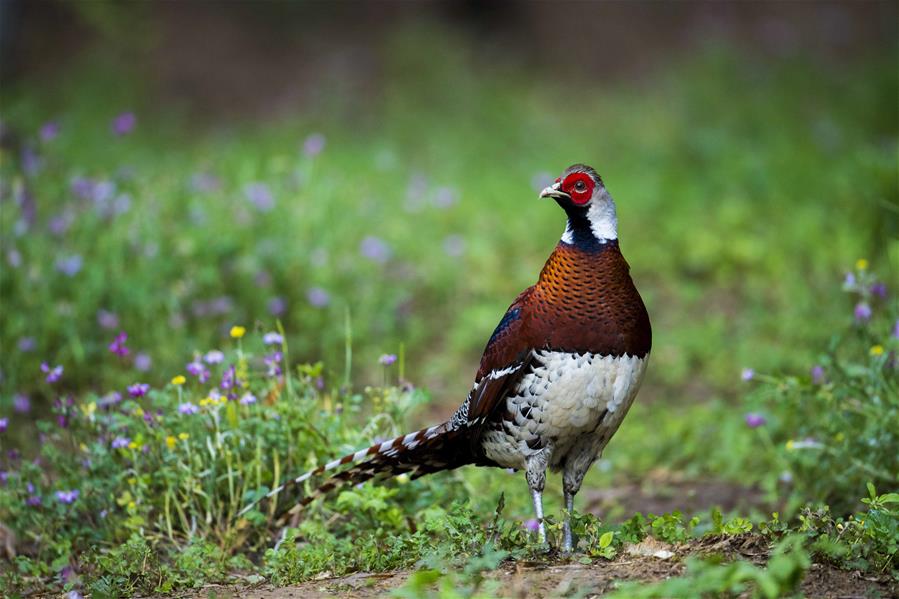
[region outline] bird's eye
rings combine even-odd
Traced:
[[[576,182],[575,186],[575,190],[581,192],[585,191],[587,186],[583,180],[581,180]]]

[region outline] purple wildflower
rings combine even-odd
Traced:
[[[198,413],[199,409],[196,405],[190,402],[181,403],[178,407],[178,412],[183,415],[190,415]]]
[[[283,345],[283,337],[278,333],[274,332],[270,332],[263,335],[263,340],[264,344],[269,345]]]
[[[48,223],[48,228],[53,235],[58,237],[64,235],[72,225],[75,219],[74,214],[70,211],[65,211],[61,213],[54,215]]]
[[[119,321],[118,316],[114,313],[101,308],[97,312],[96,316],[99,326],[104,329],[114,329],[119,327]]]
[[[42,125],[39,132],[39,136],[42,142],[47,142],[51,141],[57,137],[61,128],[58,123],[54,121],[48,121]]]
[[[538,520],[533,518],[526,520],[523,524],[523,526],[526,531],[530,533],[536,533],[539,529],[540,524]]]
[[[234,302],[229,296],[219,296],[206,301],[198,300],[193,303],[192,310],[195,316],[199,317],[212,316],[226,314],[233,310]]]
[[[885,299],[887,296],[887,289],[885,284],[881,282],[877,282],[872,284],[870,288],[872,295]]]
[[[388,366],[393,364],[397,361],[397,356],[393,354],[382,354],[378,360],[381,365]]]
[[[392,251],[390,247],[385,241],[378,237],[374,236],[366,236],[360,244],[360,251],[363,256],[375,262],[384,263],[388,261],[392,255]]]
[[[268,376],[272,377],[279,376],[282,374],[280,363],[283,357],[281,352],[276,351],[271,354],[264,356],[263,360],[268,368]]]
[[[29,413],[31,409],[31,404],[30,399],[27,395],[20,393],[16,393],[13,397],[13,408],[16,413],[25,414]]]
[[[847,272],[844,279],[843,286],[844,290],[854,290],[856,286],[857,282],[855,274],[851,272]]]
[[[446,255],[455,258],[460,257],[465,251],[465,241],[462,236],[453,234],[446,237],[443,241],[443,250]]]
[[[195,191],[205,193],[217,191],[221,185],[220,180],[215,175],[208,172],[200,172],[193,175],[191,179],[191,188]]]
[[[90,191],[89,198],[97,207],[102,213],[116,194],[117,187],[115,182],[108,180],[100,180],[93,182]]]
[[[457,202],[458,196],[457,192],[451,188],[447,187],[441,187],[437,189],[433,201],[433,203],[436,207],[444,209],[449,208]]]
[[[18,249],[13,247],[8,250],[7,254],[7,258],[9,265],[13,268],[19,268],[22,264],[22,256]]]
[[[32,176],[38,173],[43,166],[43,161],[41,157],[30,144],[23,147],[20,153],[22,169],[25,174]]]
[[[0,418],[0,433],[5,433],[8,427],[9,421],[10,420],[6,417],[2,417],[4,418]]]
[[[7,485],[9,477],[9,472],[5,470],[0,470],[0,482],[3,486]]]
[[[304,140],[303,147],[303,151],[304,155],[311,158],[320,154],[324,149],[326,145],[326,139],[324,135],[319,133],[313,133]]]
[[[95,183],[90,179],[83,177],[76,177],[71,180],[70,187],[71,192],[78,198],[84,200],[89,200],[93,198]]]
[[[80,494],[79,490],[75,490],[65,491],[58,491],[54,494],[59,502],[66,504],[72,504],[78,498]]]
[[[318,308],[322,308],[328,306],[330,303],[330,294],[325,290],[319,287],[312,287],[307,290],[307,299],[311,305]]]
[[[42,500],[40,496],[35,494],[31,494],[26,500],[26,505],[30,507],[36,507],[42,505]]]
[[[823,367],[819,365],[815,365],[810,371],[812,383],[817,385],[823,383],[825,376],[825,372]]]
[[[26,336],[19,339],[17,345],[19,351],[24,353],[33,351],[36,347],[36,342],[35,338],[30,336]]]
[[[137,370],[142,372],[146,372],[150,370],[152,366],[152,358],[147,354],[142,352],[135,355],[134,361],[134,365]]]
[[[856,322],[861,323],[868,321],[871,317],[872,311],[870,307],[867,303],[863,302],[859,302],[855,307],[854,311],[854,315]]]
[[[133,398],[139,398],[145,396],[150,389],[150,385],[145,383],[135,383],[135,384],[128,386],[127,389],[129,396]]]
[[[744,382],[753,380],[755,376],[755,371],[750,368],[744,368],[741,373],[741,378]]]
[[[121,402],[122,398],[122,394],[118,391],[114,391],[107,394],[100,398],[98,402],[98,406],[104,409],[107,409]]]
[[[41,371],[47,374],[46,378],[46,382],[51,384],[55,383],[60,380],[63,373],[63,366],[59,365],[52,368],[47,365],[46,361],[41,364]]]
[[[275,200],[268,186],[264,183],[259,182],[255,182],[246,185],[244,188],[244,194],[247,200],[255,206],[260,212],[269,212],[275,207]]]
[[[203,374],[204,370],[206,370],[204,365],[199,358],[195,358],[192,362],[188,363],[185,368],[188,374],[199,377]]]
[[[59,256],[55,262],[55,267],[57,271],[69,277],[73,277],[79,273],[83,265],[83,258],[77,254],[72,255],[63,256]]]
[[[77,590],[70,590],[66,596],[66,599],[84,599],[82,594]]]
[[[260,270],[255,274],[254,278],[254,282],[258,287],[265,288],[270,287],[272,280],[271,274],[265,270]]]
[[[417,212],[421,211],[428,188],[428,181],[425,175],[421,173],[413,173],[410,177],[406,191],[406,200],[405,209],[410,212]]]
[[[224,355],[221,351],[217,350],[211,350],[204,356],[204,360],[209,364],[217,364],[221,363],[224,359]]]
[[[117,436],[111,443],[111,447],[114,449],[126,448],[131,442],[131,438],[121,436]]]
[[[110,352],[120,357],[126,357],[130,353],[128,348],[125,346],[128,336],[126,332],[120,331],[119,333],[110,344],[108,348]]]
[[[899,339],[899,320],[897,320],[894,326],[892,334],[894,338]]]
[[[114,134],[118,136],[123,136],[132,132],[136,125],[137,120],[135,114],[132,112],[125,112],[118,115],[112,120],[111,127]]]
[[[744,418],[747,425],[751,428],[757,428],[767,423],[766,419],[763,414],[755,413],[747,413]]]
[[[73,566],[69,565],[65,565],[58,573],[61,583],[65,585],[75,581],[77,578],[75,570]]]
[[[236,371],[234,365],[230,365],[224,372],[221,379],[220,386],[221,390],[229,390],[239,385],[239,382],[236,377]]]
[[[251,393],[247,392],[241,398],[239,402],[242,405],[247,405],[256,404],[257,400],[256,396]]]
[[[281,297],[276,296],[270,299],[268,303],[268,309],[269,313],[275,316],[279,316],[283,314],[286,310],[286,301]]]

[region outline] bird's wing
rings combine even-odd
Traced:
[[[528,314],[529,298],[534,288],[530,287],[520,294],[509,308],[491,336],[484,351],[474,387],[467,400],[467,423],[469,427],[480,429],[496,411],[508,394],[528,371],[534,358],[534,336],[526,334],[529,319]]]

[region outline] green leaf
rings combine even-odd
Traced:
[[[603,549],[609,546],[613,540],[614,534],[612,531],[608,531],[601,536],[599,540],[599,548]]]

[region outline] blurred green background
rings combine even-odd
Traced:
[[[889,2],[786,4],[466,3],[121,3],[3,2],[2,118],[0,404],[4,412],[27,396],[34,410],[12,416],[22,425],[53,398],[40,370],[41,362],[64,365],[63,391],[109,391],[139,381],[162,386],[197,353],[220,347],[234,323],[271,331],[280,318],[295,362],[324,360],[330,385],[343,382],[349,316],[354,384],[381,383],[380,354],[404,352],[404,378],[430,390],[435,400],[422,421],[449,414],[467,393],[484,343],[513,297],[534,280],[565,225],[557,206],[537,200],[537,190],[574,161],[595,165],[619,206],[621,246],[654,321],[654,354],[640,402],[650,407],[736,400],[744,366],[768,372],[807,370],[835,327],[851,319],[851,307],[834,291],[857,258],[867,257],[893,290],[899,287],[896,6]],[[106,349],[118,331],[127,331],[130,356],[119,360]]]

